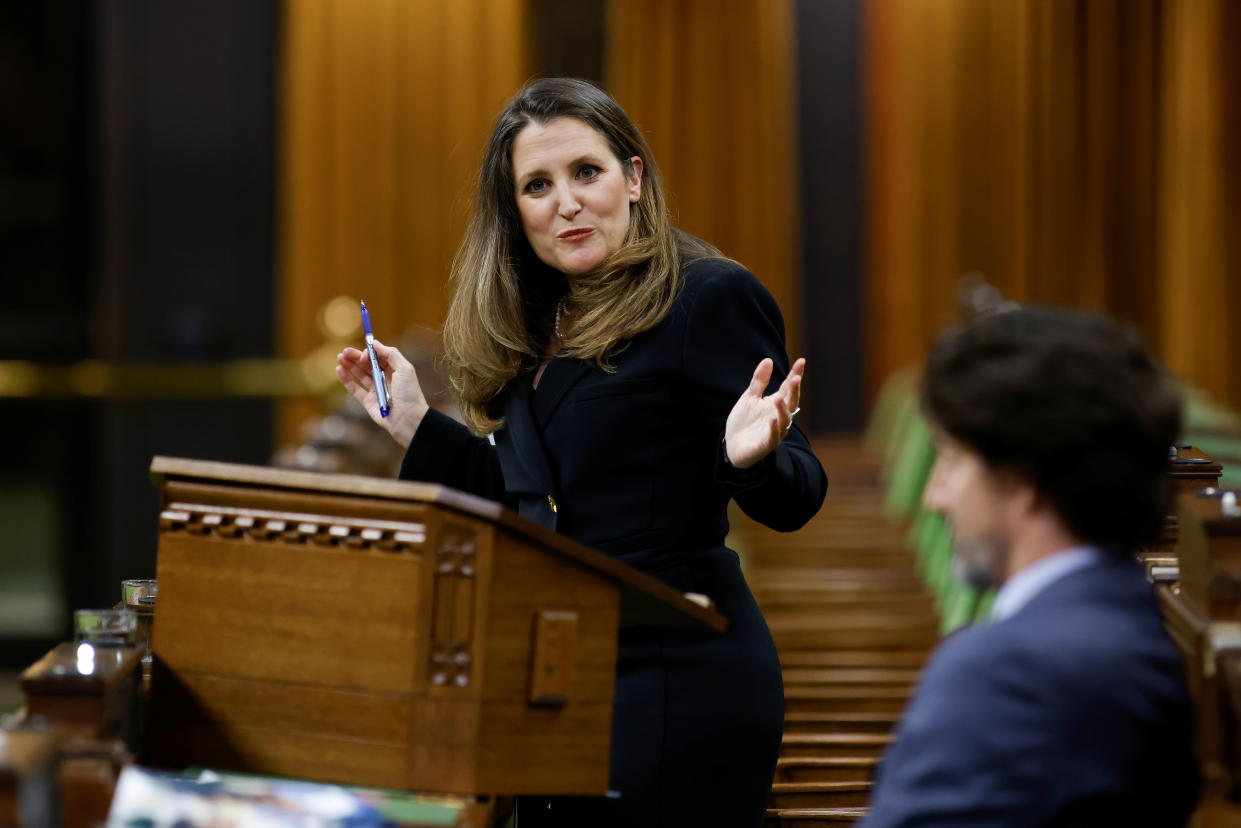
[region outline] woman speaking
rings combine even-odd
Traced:
[[[517,808],[520,828],[549,825],[702,828],[761,825],[782,734],[784,688],[773,642],[732,551],[724,546],[730,497],[749,516],[778,531],[796,530],[818,511],[828,479],[795,422],[805,360],[788,365],[780,310],[757,278],[711,246],[672,227],[655,162],[639,130],[609,95],[585,81],[555,78],[530,82],[500,113],[485,151],[471,220],[453,265],[454,293],[444,330],[446,364],[468,427],[428,408],[412,366],[397,350],[375,343],[391,395],[390,416],[380,416],[366,353],[349,348],[339,356],[337,374],[344,386],[406,450],[400,477],[439,483],[505,503],[527,517],[642,570],[679,590],[707,594],[729,621],[723,635],[628,626],[619,631],[610,784],[620,797],[523,799]]]

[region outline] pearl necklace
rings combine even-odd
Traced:
[[[558,302],[555,309],[554,324],[553,326],[554,332],[558,340],[563,340],[563,336],[560,325],[563,312],[564,312],[564,298],[562,297]]]

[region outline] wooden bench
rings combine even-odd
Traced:
[[[781,758],[806,757],[829,758],[851,757],[878,758],[894,738],[889,734],[851,733],[785,733],[782,739],[780,754]]]
[[[795,711],[786,713],[784,723],[786,733],[813,732],[857,733],[869,733],[884,734],[893,732],[899,720],[899,714],[893,713],[852,711],[832,713]]]
[[[778,809],[837,808],[865,807],[871,791],[871,781],[816,781],[814,782],[776,782],[772,784],[771,807]]]
[[[862,807],[852,808],[804,809],[768,809],[763,828],[825,828],[859,822],[865,815],[866,809]]]
[[[778,650],[906,650],[914,649],[929,651],[939,640],[938,628],[920,625],[913,628],[906,625],[901,618],[868,612],[859,612],[846,615],[829,617],[789,617],[775,616],[767,618],[769,627]]]
[[[881,668],[785,668],[783,672],[785,685],[819,686],[885,685],[908,687],[915,683],[920,672],[920,668],[893,667]]]
[[[930,651],[924,648],[912,649],[870,650],[782,650],[779,654],[781,664],[785,669],[796,668],[887,668],[892,667],[921,668],[925,663]]]
[[[872,756],[842,757],[838,756],[828,757],[803,756],[805,757],[781,757],[777,762],[775,782],[807,782],[872,781],[879,760]]]
[[[931,611],[930,601],[925,592],[911,593],[896,593],[877,595],[872,592],[840,590],[834,582],[831,586],[815,584],[800,584],[783,587],[756,588],[755,597],[765,611],[776,612],[800,611],[805,612],[834,612],[881,607],[884,611],[891,610],[903,611],[918,610]]]

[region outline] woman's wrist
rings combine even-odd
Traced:
[[[389,430],[391,435],[404,450],[408,449],[421,423],[429,410],[429,406],[424,403],[416,407],[398,422],[393,422]]]
[[[726,466],[739,470],[744,470],[755,465],[758,461],[745,462],[744,459],[740,462],[735,462],[730,454],[728,445],[727,436],[723,436],[721,443],[722,459]]]

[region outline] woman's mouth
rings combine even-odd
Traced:
[[[575,242],[586,238],[594,233],[595,228],[591,227],[585,227],[583,228],[573,228],[561,232],[557,235],[558,240],[568,242]]]

